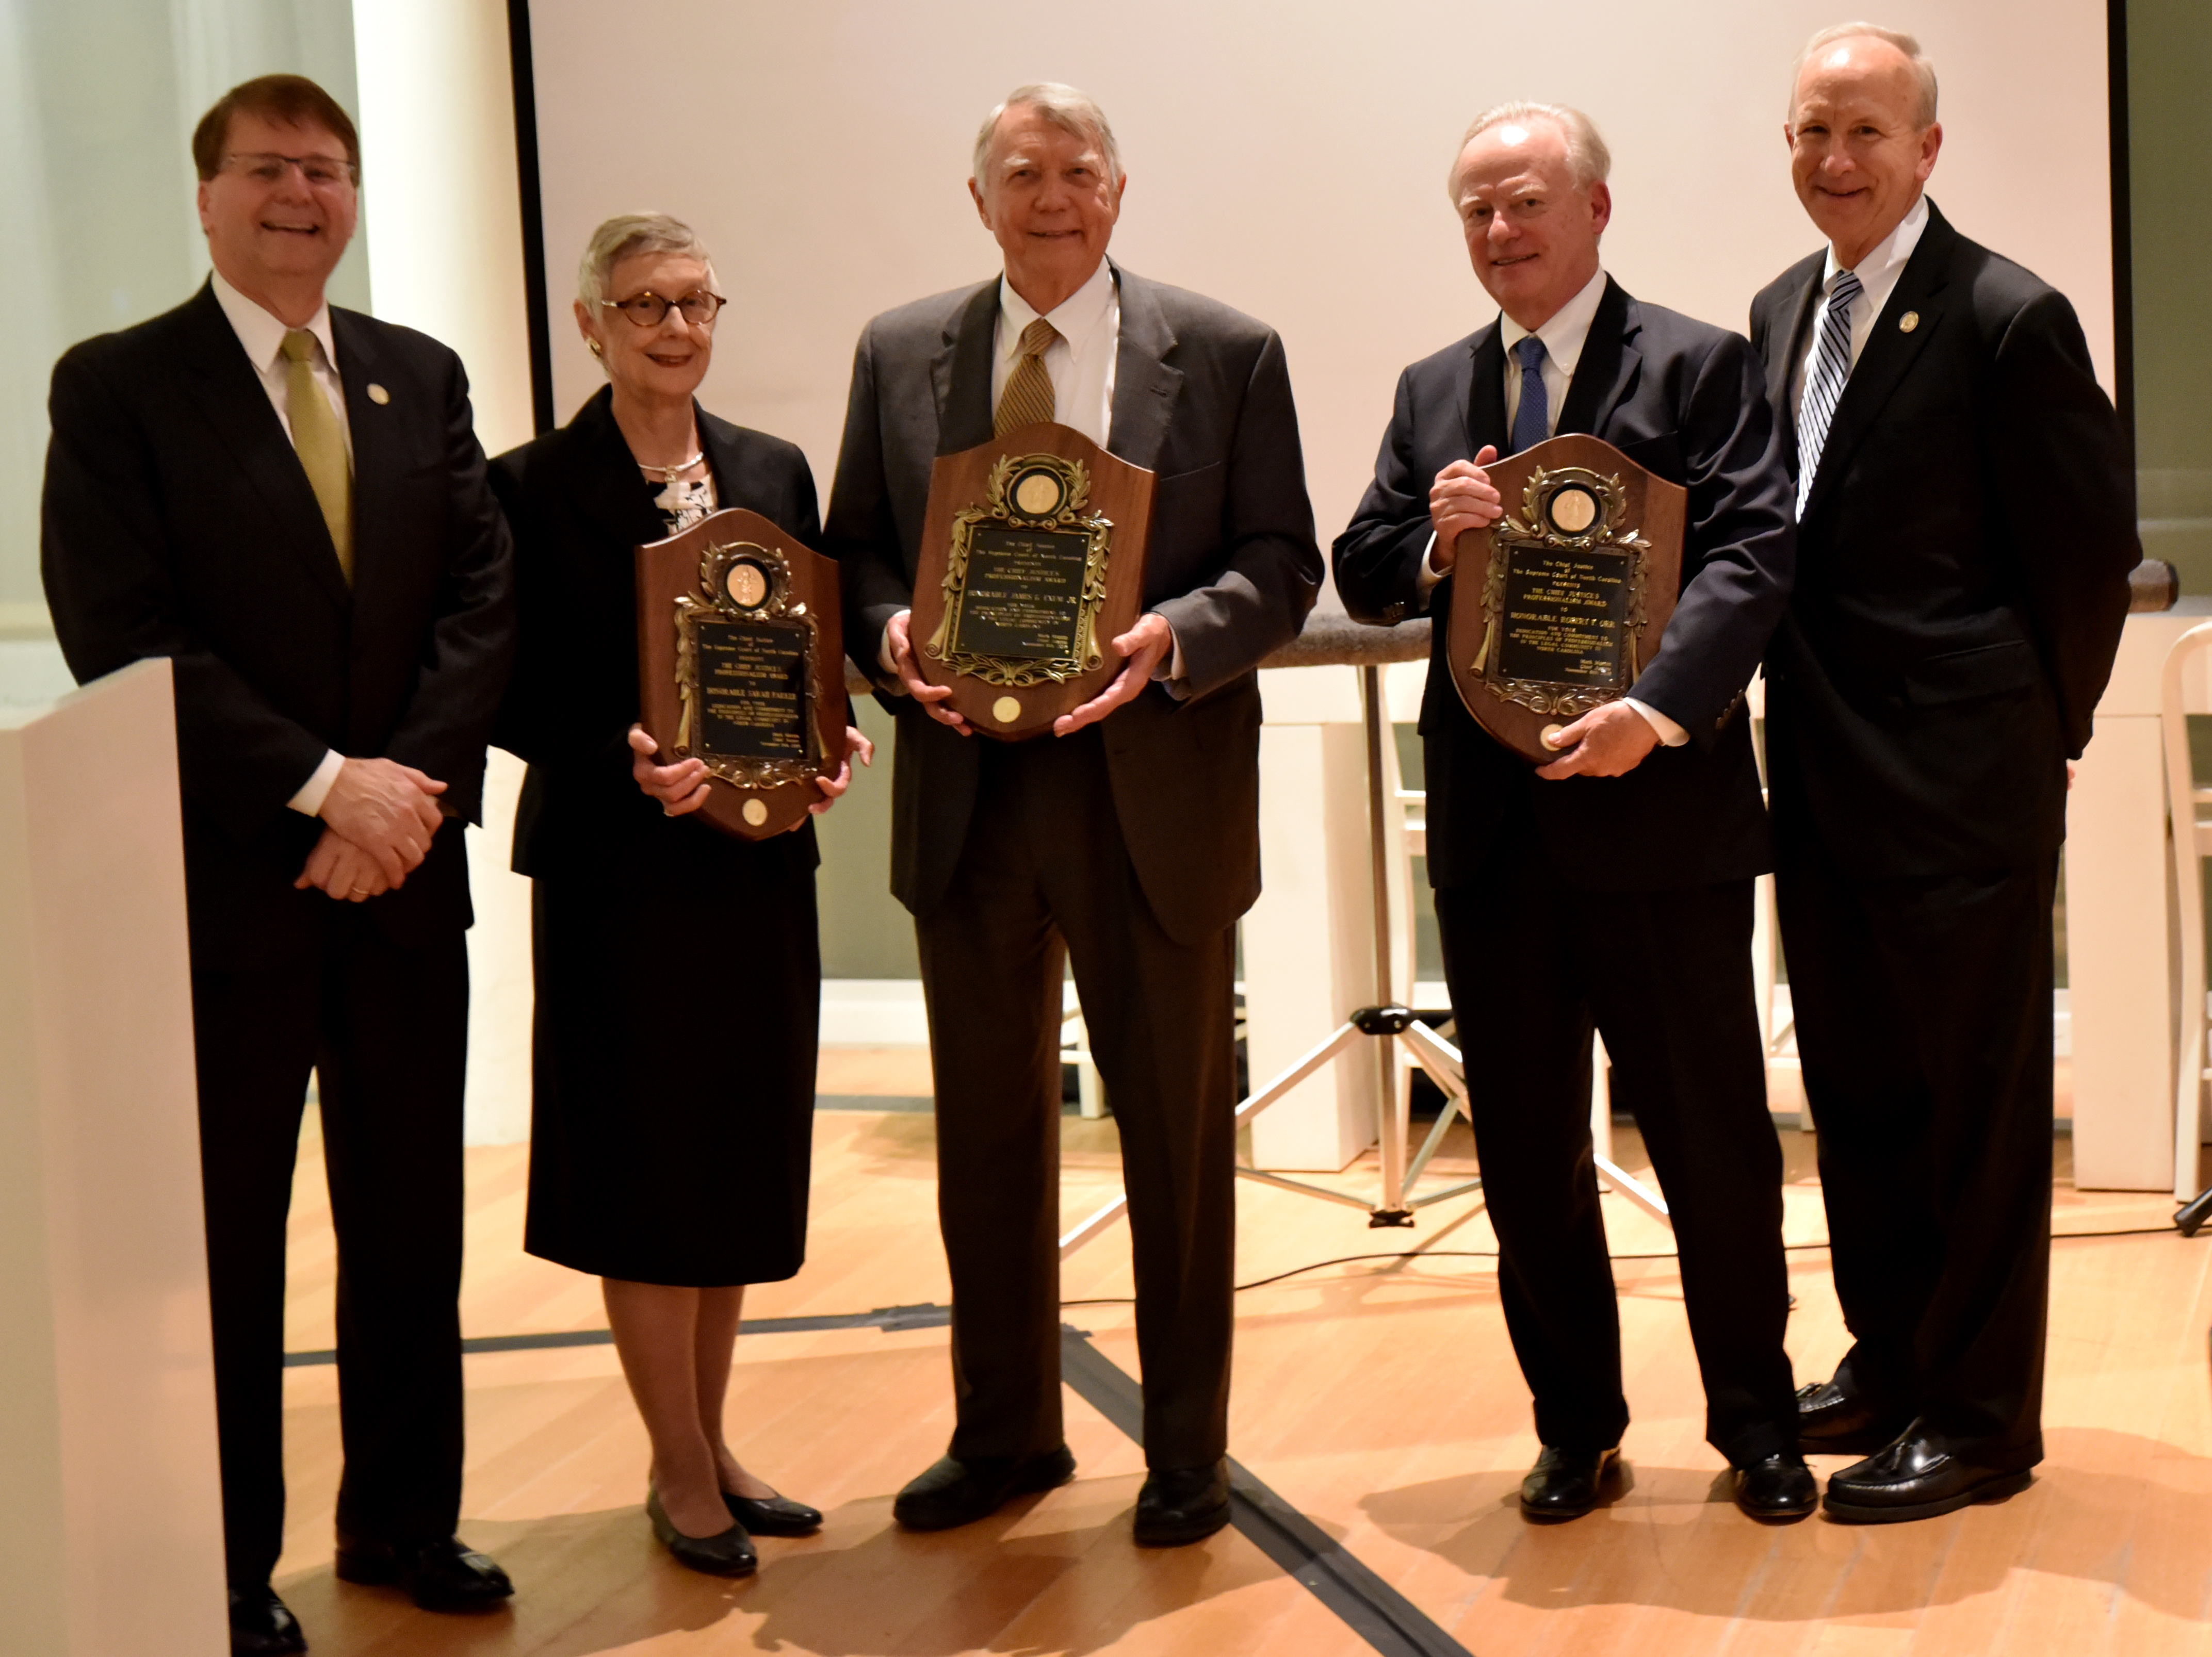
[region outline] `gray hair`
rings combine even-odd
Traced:
[[[1562,135],[1576,189],[1585,189],[1608,178],[1610,154],[1593,120],[1585,113],[1571,106],[1516,100],[1497,106],[1481,113],[1471,123],[1455,149],[1446,179],[1448,196],[1457,209],[1461,157],[1467,145],[1482,132],[1502,124],[1541,119],[1553,123]]]
[[[646,212],[616,215],[601,223],[590,238],[578,270],[578,296],[588,307],[596,307],[608,297],[608,284],[614,268],[626,258],[642,253],[669,253],[694,258],[707,267],[709,284],[715,282],[712,260],[705,246],[691,227],[666,214]]]
[[[1920,95],[1915,119],[1923,130],[1934,124],[1937,119],[1938,87],[1936,70],[1913,35],[1861,21],[1828,27],[1813,35],[1797,54],[1792,70],[1789,118],[1795,122],[1796,88],[1806,66],[1823,47],[1850,39],[1865,38],[1878,40],[1894,47],[1906,58],[1917,80]]]
[[[980,190],[989,184],[985,175],[997,124],[1009,108],[1031,107],[1050,123],[1100,149],[1109,185],[1118,187],[1122,177],[1121,159],[1116,141],[1103,109],[1085,93],[1063,83],[1042,82],[1025,85],[1014,89],[986,117],[977,133],[971,161],[971,174]]]

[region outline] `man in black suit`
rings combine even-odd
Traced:
[[[272,76],[234,88],[202,120],[192,142],[213,276],[189,302],[146,324],[76,345],[54,369],[43,515],[43,575],[61,646],[81,682],[144,657],[169,658],[175,687],[219,1433],[234,1651],[304,1650],[299,1627],[269,1585],[283,1543],[282,1378],[286,1217],[307,1073],[316,1072],[339,1261],[337,1321],[345,1470],[337,1502],[339,1575],[400,1585],[434,1610],[495,1605],[513,1591],[501,1569],[455,1539],[463,1452],[458,1316],[469,896],[460,824],[477,816],[487,732],[511,661],[509,541],[486,482],[459,358],[425,337],[325,305],[323,288],[356,225],[357,139],[345,112],[310,81]]]
[[[1225,1454],[1232,1290],[1235,922],[1258,893],[1258,661],[1297,633],[1322,580],[1284,352],[1272,330],[1224,307],[1113,266],[1104,257],[1125,185],[1113,136],[1096,103],[1069,87],[1020,88],[982,125],[969,189],[1005,256],[1005,276],[878,316],[860,339],[825,539],[842,563],[848,641],[897,714],[892,889],[915,916],[933,1037],[943,1233],[952,1279],[957,1423],[948,1455],[902,1490],[894,1514],[915,1529],[961,1525],[1070,1476],[1059,1387],[1057,1124],[1061,963],[1071,956],[1088,1029],[1121,1133],[1135,1264],[1147,1468],[1134,1526],[1139,1544],[1176,1545],[1209,1535],[1228,1520]],[[932,462],[1034,418],[1054,418],[1158,476],[1140,618],[1110,646],[1127,665],[1101,695],[1024,744],[977,739],[917,673],[908,626]]]
[[[1869,1456],[1830,1478],[1826,1506],[1842,1519],[1924,1517],[2023,1488],[2039,1458],[2052,1134],[2052,901],[2070,760],[2082,753],[2119,639],[2137,545],[2128,446],[2066,299],[2025,270],[1959,235],[1922,192],[1941,147],[1934,73],[1911,38],[1855,24],[1817,34],[1801,57],[1786,130],[1799,198],[1830,246],[1787,270],[1753,301],[1752,325],[1796,486],[1801,577],[1767,660],[1767,744],[1778,861],[1778,893],[1805,1087],[1816,1123],[1837,1290],[1855,1343],[1831,1380],[1800,1393],[1803,1448]]]
[[[1502,318],[1403,373],[1372,484],[1334,551],[1337,586],[1353,615],[1387,623],[1431,612],[1436,643],[1422,712],[1428,804],[1428,859],[1510,1330],[1533,1393],[1542,1453],[1520,1494],[1530,1517],[1572,1519],[1596,1504],[1626,1424],[1618,1318],[1587,1120],[1593,1025],[1603,1031],[1622,1100],[1633,1108],[1675,1224],[1686,1309],[1708,1399],[1707,1437],[1730,1461],[1738,1503],[1760,1518],[1803,1517],[1817,1493],[1794,1442],[1778,1141],[1768,1114],[1749,960],[1754,877],[1770,868],[1768,836],[1741,695],[1787,596],[1793,563],[1785,480],[1755,359],[1741,337],[1632,299],[1600,269],[1599,239],[1610,215],[1606,149],[1586,115],[1552,105],[1506,104],[1473,124],[1449,180],[1475,271]],[[1594,434],[1689,494],[1680,593],[1661,646],[1624,699],[1601,704],[1559,733],[1560,758],[1534,770],[1478,727],[1458,697],[1445,653],[1456,540],[1501,515],[1487,465],[1563,431]]]

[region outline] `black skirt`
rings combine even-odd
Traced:
[[[713,1287],[780,1280],[794,1275],[804,1259],[820,987],[812,835],[805,829],[754,844],[679,819],[656,822],[654,856],[617,841],[604,861],[569,862],[533,881],[533,951],[536,987],[533,1120],[526,1249],[592,1275],[671,1285]]]

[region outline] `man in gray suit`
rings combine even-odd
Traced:
[[[1093,1048],[1121,1132],[1133,1238],[1148,1470],[1134,1524],[1139,1544],[1171,1546],[1211,1535],[1229,1517],[1225,1454],[1232,1290],[1235,922],[1258,893],[1258,661],[1297,633],[1322,578],[1283,349],[1272,330],[1223,306],[1118,269],[1104,258],[1126,185],[1114,137],[1097,105],[1073,88],[1042,83],[1012,92],[979,131],[969,191],[1004,255],[1004,276],[910,304],[872,320],[860,343],[824,539],[841,563],[849,646],[897,716],[892,887],[915,919],[933,1050],[942,1226],[953,1287],[957,1425],[948,1454],[899,1493],[894,1514],[912,1529],[960,1526],[1071,1477],[1059,1392],[1058,1209],[1059,1028],[1063,962],[1071,956]],[[1110,646],[1127,665],[1102,694],[1027,744],[979,740],[918,673],[908,628],[933,459],[1048,416],[1158,475],[1141,616]]]

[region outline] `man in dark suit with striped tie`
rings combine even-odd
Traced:
[[[1225,1460],[1232,1287],[1235,925],[1258,892],[1258,662],[1301,627],[1322,579],[1283,346],[1272,330],[1225,307],[1119,268],[1104,257],[1125,185],[1113,134],[1095,102],[1072,88],[1041,83],[1013,92],[978,133],[970,191],[1004,257],[1004,276],[878,316],[860,339],[824,540],[841,561],[848,644],[896,714],[892,889],[915,915],[931,1028],[943,1232],[952,1282],[956,1426],[948,1455],[901,1490],[893,1514],[911,1529],[957,1527],[1072,1476],[1061,1428],[1057,1253],[1059,1037],[1063,961],[1072,961],[1088,1031],[1121,1135],[1134,1260],[1147,1468],[1133,1528],[1140,1545],[1188,1544],[1218,1530],[1229,1518]],[[1037,419],[1056,419],[1157,476],[1140,618],[1109,648],[1127,664],[1108,689],[1033,742],[979,740],[916,671],[907,628],[933,461]]]
[[[1874,1521],[1929,1516],[2023,1488],[2039,1459],[2052,1137],[2052,904],[2069,765],[2087,744],[2127,608],[2127,572],[2138,560],[2128,439],[2094,375],[2083,334],[2066,299],[2023,269],[1960,236],[1922,191],[1942,146],[1934,72],[1910,36],[1853,24],[1816,34],[1801,56],[1786,126],[1797,194],[1828,242],[1757,296],[1751,325],[1783,428],[1799,525],[1798,582],[1767,660],[1767,738],[1780,913],[1807,1096],[1815,1119],[1837,1290],[1855,1343],[1830,1379],[1800,1393],[1801,1442],[1807,1450],[1867,1456],[1830,1478],[1825,1503],[1835,1517]]]

